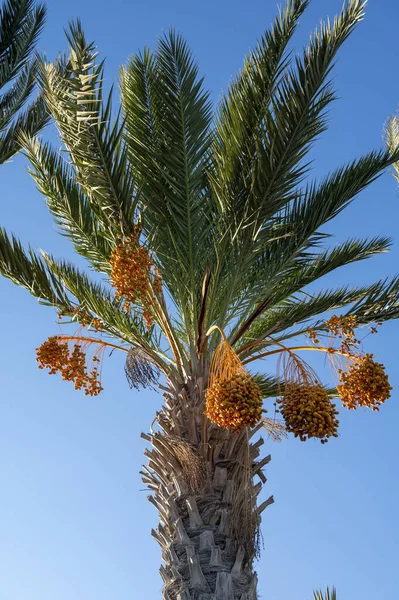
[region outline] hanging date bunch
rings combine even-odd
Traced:
[[[340,352],[348,354],[357,354],[360,343],[360,340],[356,339],[355,329],[358,325],[357,317],[354,315],[334,315],[325,322],[330,332],[334,338],[340,342]]]
[[[326,323],[331,335],[329,351],[329,357],[339,379],[337,390],[343,406],[351,410],[361,407],[366,407],[378,412],[380,405],[390,397],[391,387],[384,365],[374,360],[373,354],[362,353],[361,340],[356,338],[355,329],[358,324],[356,316],[352,315],[333,315]],[[370,333],[377,333],[377,327],[371,327]],[[312,333],[308,335],[312,338]]]
[[[380,405],[390,397],[390,393],[392,389],[383,364],[375,361],[372,354],[366,354],[363,356],[355,358],[346,371],[339,369],[340,381],[337,387],[338,392],[343,405],[350,409],[355,409],[359,407],[365,407],[370,408],[374,411],[378,411]]]
[[[134,388],[137,390],[148,387],[153,388],[157,383],[160,375],[159,370],[150,363],[148,359],[140,349],[132,347],[128,352],[125,364],[125,374],[131,389]]]
[[[209,384],[205,398],[205,413],[211,421],[226,429],[238,430],[243,427],[253,427],[261,420],[262,414],[262,399],[261,389],[244,367],[236,354],[222,333],[223,337],[214,354],[210,369]]]
[[[302,441],[318,437],[323,445],[332,437],[338,437],[338,430],[339,422],[337,418],[338,413],[327,392],[312,369],[295,354],[290,353],[284,360],[283,368],[284,390],[277,402],[278,407],[284,419],[287,431],[292,433]]]
[[[87,364],[87,357],[84,345],[75,341],[70,349],[69,345],[70,339],[59,336],[52,336],[36,349],[36,359],[38,363],[39,369],[47,368],[50,374],[55,374],[60,373],[63,379],[67,381],[72,381],[76,390],[84,389],[86,395],[97,396],[104,388],[101,386],[99,368],[100,358],[95,353],[92,359],[90,369]]]
[[[356,337],[355,330],[358,324],[356,315],[334,315],[324,323],[329,333],[328,337],[321,332],[309,327],[306,332],[309,338],[315,345],[328,350],[331,354],[346,355],[351,355],[355,356],[359,354],[359,348],[361,341]],[[319,339],[327,337],[327,341],[324,345]],[[372,328],[372,332],[376,332],[376,328]]]
[[[147,327],[151,327],[154,321],[153,307],[156,294],[162,293],[162,280],[160,272],[156,269],[147,249],[140,243],[141,227],[137,225],[130,236],[126,237],[122,241],[113,251],[110,258],[111,272],[111,280],[116,292],[116,296],[124,300],[124,305],[126,310],[130,309],[131,304],[140,304],[143,308],[143,315],[144,321]]]

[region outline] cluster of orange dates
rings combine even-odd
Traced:
[[[349,409],[355,409],[358,407],[368,407],[377,412],[381,404],[390,397],[391,387],[383,365],[373,360],[373,354],[366,354],[348,367],[350,368],[346,371],[340,370],[340,382],[337,388],[342,403]]]
[[[75,343],[71,352],[68,343],[59,336],[52,336],[37,348],[37,360],[40,369],[49,368],[49,374],[53,374],[60,373],[64,380],[74,382],[74,386],[76,390],[84,389],[86,395],[97,396],[103,389],[99,380],[99,373],[98,366],[99,360],[95,355],[92,359],[93,363],[89,372],[86,362],[86,355],[80,344]]]
[[[383,365],[375,361],[372,354],[363,354],[359,349],[360,342],[355,336],[354,329],[357,325],[356,316],[334,316],[326,322],[332,334],[341,340],[339,352],[346,356],[348,363],[345,368],[338,368],[339,382],[337,389],[342,404],[349,409],[355,409],[359,407],[366,407],[375,410],[390,397],[391,386]],[[377,329],[373,326],[370,333],[376,333]]]
[[[259,387],[249,374],[242,373],[232,374],[231,378],[224,380],[216,380],[208,389],[206,396],[206,400],[205,413],[211,421],[223,428],[237,430],[243,426],[248,427],[253,427],[258,423],[262,415],[262,395]]]
[[[131,304],[139,304],[143,306],[143,315],[144,321],[147,327],[151,327],[154,321],[153,311],[154,297],[154,293],[160,293],[162,290],[162,279],[159,271],[155,268],[148,251],[144,246],[140,245],[139,240],[142,228],[136,225],[131,235],[123,239],[121,243],[115,248],[111,254],[110,260],[111,270],[111,281],[116,290],[116,296],[124,300],[124,306],[126,310],[130,309]]]
[[[339,422],[337,418],[338,412],[329,397],[328,393],[323,386],[316,383],[307,385],[298,383],[287,386],[283,398],[278,401],[280,407],[280,411],[284,419],[287,431],[292,433],[302,441],[306,441],[309,438],[319,438],[323,444],[327,442],[329,437],[338,437],[338,428]]]
[[[339,347],[330,346],[321,348],[333,359],[338,356],[344,357],[347,363],[346,368],[337,369],[339,380],[337,391],[343,405],[349,409],[360,407],[367,407],[377,411],[382,403],[390,397],[391,387],[383,365],[375,361],[372,354],[363,354],[359,349],[360,342],[355,335],[357,320],[355,316],[339,316],[335,315],[325,322],[334,339],[339,340]],[[287,430],[303,441],[312,438],[319,438],[324,445],[330,437],[338,437],[338,412],[327,391],[318,380],[317,376],[307,377],[306,370],[311,371],[306,362],[292,373],[287,372],[281,397],[277,402],[278,410],[283,416]],[[258,385],[244,369],[235,355],[233,362],[234,367],[228,377],[224,368],[224,376],[212,382],[205,396],[205,414],[221,427],[236,430],[243,426],[252,428],[262,417],[262,396]],[[308,336],[315,345],[320,344],[319,335],[315,330],[308,329]],[[230,354],[220,354],[220,363],[233,355],[231,350]],[[377,328],[372,327],[370,332],[375,333]],[[295,356],[298,365],[302,361]],[[223,364],[219,370],[223,371]]]

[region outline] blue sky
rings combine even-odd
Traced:
[[[138,434],[147,430],[162,399],[155,393],[130,391],[123,375],[123,358],[114,354],[103,368],[104,393],[94,400],[74,391],[71,386],[36,369],[34,348],[58,330],[54,311],[42,307],[24,291],[0,279],[0,316],[2,324],[0,418],[0,600],[159,600],[162,584],[157,571],[161,555],[149,532],[157,521],[138,474],[144,445]],[[272,455],[265,494],[274,494],[276,503],[264,513],[263,532],[265,551],[258,565],[260,598],[276,600],[309,600],[312,588],[336,584],[340,600],[370,600],[396,598],[398,587],[399,526],[397,517],[398,475],[399,376],[397,366],[398,321],[384,326],[368,347],[387,367],[394,389],[392,397],[378,414],[365,411],[341,412],[341,438],[324,446],[290,440],[281,445],[265,444]],[[215,103],[241,65],[244,55],[273,19],[275,1],[202,0],[134,1],[74,0],[59,2],[49,1],[48,22],[39,46],[51,58],[66,47],[63,29],[71,18],[80,17],[88,37],[96,40],[102,56],[107,58],[106,73],[108,84],[117,80],[119,64],[143,45],[152,46],[160,33],[172,25],[188,39]],[[331,111],[329,128],[313,150],[315,178],[366,151],[382,145],[383,122],[399,103],[397,44],[399,5],[395,0],[370,0],[366,18],[341,52],[334,76],[339,98]],[[368,283],[399,271],[399,205],[397,184],[387,173],[331,225],[335,243],[351,236],[390,235],[396,240],[390,253],[330,275],[325,285]],[[0,170],[0,222],[27,243],[60,256],[72,257],[69,243],[57,234],[43,202],[26,170],[25,160],[20,156]],[[295,39],[299,49],[320,19],[340,10],[341,0],[313,0]]]

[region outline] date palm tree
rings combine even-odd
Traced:
[[[326,113],[335,96],[330,77],[336,54],[363,16],[364,2],[350,0],[335,20],[321,25],[301,54],[295,56],[287,49],[308,0],[289,0],[249,56],[214,114],[186,42],[173,31],[160,39],[154,52],[147,50],[131,58],[121,73],[121,110],[114,114],[110,94],[103,93],[103,62],[97,63],[95,45],[88,43],[78,22],[68,32],[70,59],[40,64],[39,77],[46,105],[57,126],[65,151],[60,154],[50,144],[26,134],[21,136],[33,176],[61,233],[71,239],[77,253],[86,259],[95,276],[49,254],[23,248],[18,239],[0,230],[0,272],[59,313],[60,323],[69,328],[64,335],[53,335],[38,350],[38,364],[94,396],[102,390],[98,364],[108,346],[126,353],[126,373],[132,386],[148,385],[160,389],[165,400],[145,438],[150,446],[142,476],[162,522],[152,534],[162,547],[163,600],[255,600],[258,580],[254,567],[261,514],[274,498],[257,503],[270,457],[261,454],[263,428],[276,439],[286,430],[302,438],[315,437],[324,442],[337,431],[336,412],[330,399],[338,393],[349,408],[367,404],[375,408],[390,394],[382,366],[358,352],[354,328],[399,317],[399,277],[363,286],[315,290],[320,278],[336,269],[389,250],[388,238],[351,239],[332,247],[325,226],[399,157],[398,152],[372,151],[336,169],[320,181],[311,181],[308,151],[327,125]],[[338,388],[326,389],[303,359],[308,348],[350,361]],[[249,371],[252,361],[282,356],[280,374],[269,359],[270,373]],[[278,396],[285,425],[273,418],[273,402]],[[363,395],[355,395],[349,384],[363,385]],[[341,311],[326,322],[328,311]]]
[[[32,135],[37,133],[46,123],[48,118],[43,100],[40,96],[30,104],[26,111],[22,110],[33,91],[35,86],[35,75],[38,61],[33,57],[37,39],[44,25],[46,10],[43,4],[38,4],[33,0],[6,0],[0,9],[0,91],[0,156],[0,164],[2,164],[14,155],[20,148],[18,136],[21,130]]]

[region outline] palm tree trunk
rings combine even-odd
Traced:
[[[164,388],[165,405],[157,415],[157,430],[143,436],[153,447],[145,452],[149,462],[142,472],[144,482],[152,492],[149,499],[159,512],[161,524],[151,533],[161,546],[164,563],[159,570],[164,582],[163,600],[256,600],[257,576],[253,569],[253,562],[258,550],[260,514],[273,500],[272,496],[257,508],[256,499],[266,479],[261,469],[270,461],[270,456],[257,461],[263,440],[250,441],[260,428],[233,432],[222,429],[211,423],[203,414],[206,377],[196,376],[183,387],[170,380]],[[253,481],[255,474],[261,480],[255,485]]]

